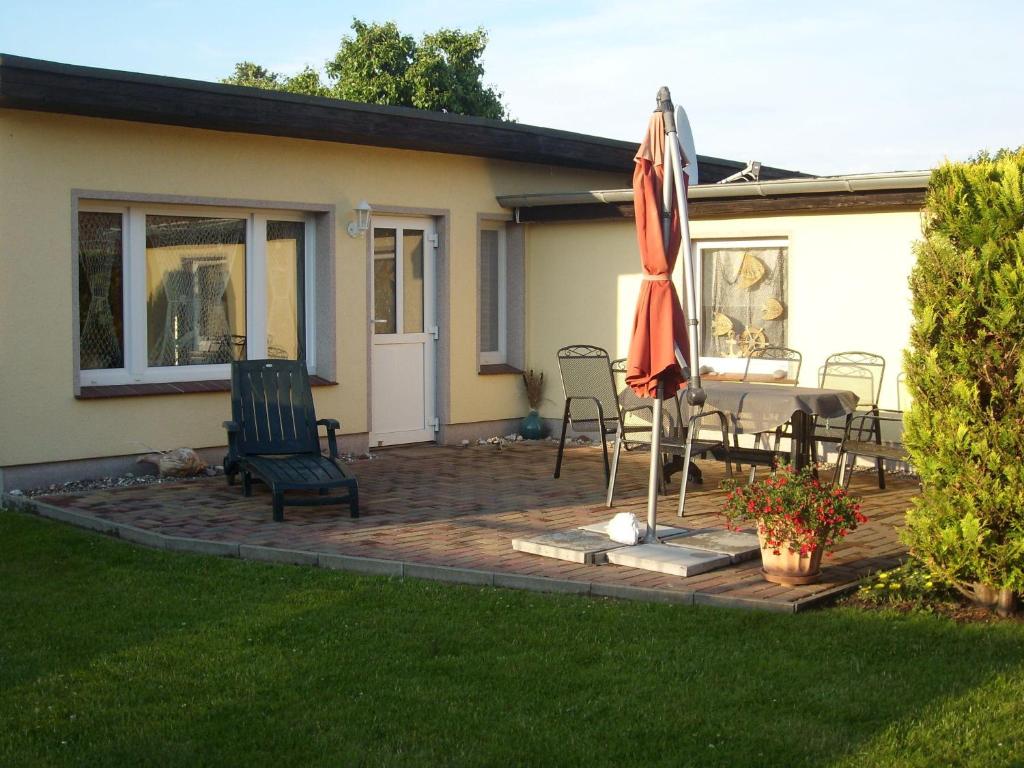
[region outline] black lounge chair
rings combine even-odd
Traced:
[[[287,504],[304,506],[349,503],[351,517],[358,517],[358,494],[357,481],[338,460],[336,431],[341,425],[334,419],[316,419],[305,362],[288,360],[250,360],[232,363],[232,420],[223,422],[228,434],[228,453],[224,460],[224,469],[229,485],[241,473],[244,495],[250,496],[253,477],[267,484],[273,496],[273,520],[282,522],[286,491],[317,490],[318,496],[290,496]],[[326,427],[329,456],[321,454],[318,426]],[[339,488],[348,489],[345,496],[328,496],[329,490]]]

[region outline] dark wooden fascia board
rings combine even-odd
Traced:
[[[592,203],[545,205],[540,206],[524,207],[518,209],[518,221],[522,223],[568,221],[577,221],[634,219],[634,207],[632,203],[608,203],[594,202]]]
[[[0,56],[0,107],[60,113],[188,127],[477,156],[605,171],[630,172],[636,147],[631,143],[518,124],[397,107],[386,107],[196,81],[57,64],[6,55]]]
[[[636,143],[509,122],[398,107],[380,106],[200,81],[63,64],[0,53],[0,107],[226,131],[455,154],[631,174]],[[743,167],[743,163],[699,155],[704,178],[714,182]],[[807,175],[763,166],[762,178],[789,178]]]
[[[915,190],[886,190],[846,193],[807,193],[786,195],[689,200],[688,211],[691,219],[721,218],[789,213],[837,213],[892,209],[919,209],[924,205],[925,189]],[[595,203],[540,206],[519,208],[519,222],[580,221],[634,219],[633,203]]]
[[[921,209],[925,199],[925,189],[881,190],[859,192],[809,193],[754,198],[708,199],[693,201],[694,218],[711,218],[744,215],[828,212],[832,213],[855,212],[884,209]]]

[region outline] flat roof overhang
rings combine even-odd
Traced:
[[[696,185],[688,190],[688,212],[692,219],[815,212],[850,212],[885,209],[920,209],[923,205],[931,171],[912,171],[842,176]],[[634,219],[633,192],[629,189],[564,193],[548,193],[498,196],[499,205],[514,211],[517,222],[526,222]]]
[[[0,53],[0,107],[170,125],[195,128],[484,157],[512,161],[631,174],[637,143],[515,123],[400,107],[382,106],[193,80],[71,65]],[[701,167],[713,181],[743,168],[743,163],[700,155]],[[806,177],[797,172],[763,166],[763,178]]]

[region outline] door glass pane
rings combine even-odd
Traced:
[[[225,363],[245,357],[245,294],[246,220],[242,219],[147,215],[146,220],[146,265],[148,325],[148,361],[150,366],[173,366]]]
[[[268,358],[304,359],[304,283],[305,223],[293,221],[268,221],[266,239],[267,317],[267,354]]]
[[[403,230],[403,327],[405,333],[421,333],[424,329],[424,246],[425,236],[423,231],[413,230]]]
[[[500,320],[499,281],[499,263],[498,232],[494,230],[480,230],[480,352],[498,352],[500,348],[499,337]]]
[[[78,218],[79,273],[79,318],[80,366],[81,370],[120,368],[124,366],[123,343],[123,246],[122,213],[80,212]]]
[[[379,322],[373,322],[374,332],[380,334],[393,334],[397,332],[396,305],[396,229],[374,229],[373,253],[374,285],[374,320]]]

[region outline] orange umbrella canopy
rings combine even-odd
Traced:
[[[678,207],[673,207],[668,247],[664,241],[662,221],[662,194],[665,169],[665,126],[663,112],[657,111],[652,114],[646,134],[634,159],[635,163],[633,182],[636,231],[644,275],[637,304],[627,362],[626,382],[640,397],[655,397],[659,380],[664,383],[664,397],[674,396],[684,382],[683,373],[677,361],[675,351],[679,349],[689,365],[689,349],[685,319],[678,295],[670,277],[676,262],[681,239]]]

